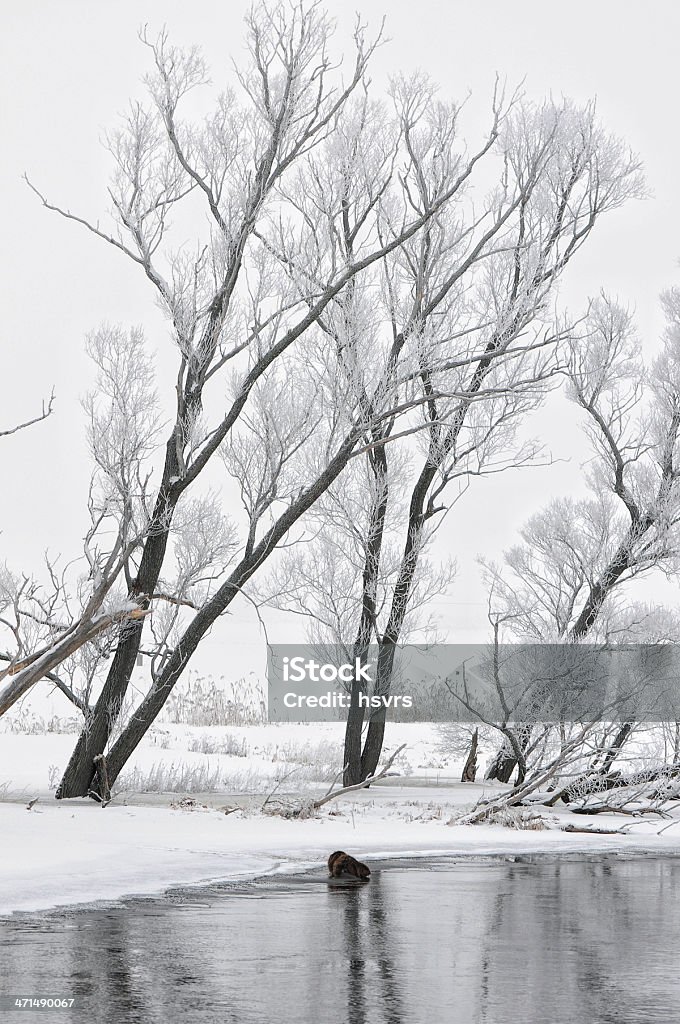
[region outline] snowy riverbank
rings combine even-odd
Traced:
[[[175,884],[193,884],[255,876],[274,871],[320,867],[333,849],[347,849],[367,860],[394,855],[513,855],[535,853],[602,852],[680,854],[680,823],[658,837],[659,823],[640,820],[630,835],[602,836],[563,833],[560,822],[575,819],[566,812],[550,815],[552,827],[543,831],[521,830],[498,826],[448,826],[462,794],[441,788],[387,787],[331,806],[316,818],[293,822],[246,809],[229,813],[197,803],[188,807],[111,805],[105,809],[83,801],[36,805],[28,812],[24,803],[0,803],[1,866],[0,873],[0,915],[136,894],[155,894]],[[596,819],[579,818],[579,825],[603,824],[601,816]],[[624,821],[607,815],[607,828]]]
[[[444,748],[436,726],[390,724],[386,753],[406,742],[407,747],[396,763],[402,776],[326,804],[314,818],[291,820],[262,812],[268,793],[281,800],[299,800],[324,793],[341,754],[342,725],[322,723],[312,726],[158,727],[139,748],[129,766],[127,781],[106,809],[88,800],[54,801],[54,789],[73,747],[75,735],[61,732],[3,732],[0,736],[0,915],[130,895],[158,893],[171,886],[258,876],[265,873],[323,866],[331,851],[343,848],[367,860],[398,855],[440,855],[473,856],[615,852],[680,855],[680,820],[615,815],[583,816],[540,806],[503,816],[504,824],[465,826],[449,824],[466,809],[502,788],[484,783],[460,784],[461,753]],[[564,824],[626,830],[626,835],[588,835],[561,831]]]

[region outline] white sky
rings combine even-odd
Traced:
[[[24,169],[51,199],[93,219],[106,207],[107,158],[98,141],[104,129],[112,127],[147,68],[147,54],[135,35],[145,21],[152,31],[167,23],[173,43],[202,45],[218,87],[230,80],[229,60],[241,47],[243,2],[119,0],[114,4],[78,0],[5,5],[0,53],[3,157],[0,178],[3,205],[2,302],[3,396],[0,429],[37,410],[54,385],[57,397],[56,414],[45,424],[2,442],[4,498],[0,505],[0,554],[14,566],[36,568],[43,549],[72,556],[80,549],[88,471],[80,400],[89,383],[90,368],[83,352],[84,334],[103,320],[145,324],[159,350],[167,343],[148,286],[123,255],[42,208],[20,178]],[[354,8],[374,27],[386,12],[389,43],[379,52],[373,69],[376,86],[395,70],[423,68],[441,84],[442,95],[460,99],[471,89],[481,111],[497,71],[514,84],[525,78],[530,95],[565,94],[582,101],[596,95],[601,120],[642,155],[653,197],[606,217],[571,269],[562,294],[574,310],[603,286],[635,306],[645,351],[654,352],[662,322],[657,301],[660,290],[678,282],[680,239],[677,45],[680,34],[680,6],[671,0],[647,4],[606,0],[555,5],[535,0],[460,2],[362,0],[355,5],[330,1],[326,6],[338,19],[343,39],[352,27]],[[535,419],[534,432],[543,434],[559,462],[550,467],[476,482],[448,519],[437,551],[457,555],[461,572],[449,598],[437,606],[450,641],[484,640],[484,593],[476,582],[474,556],[481,551],[496,557],[516,539],[519,525],[551,497],[577,487],[583,450],[575,439],[573,410],[557,402]],[[231,676],[244,673],[262,642],[252,614],[243,605],[213,632],[195,665]],[[276,641],[303,640],[301,623],[279,619],[270,637]]]

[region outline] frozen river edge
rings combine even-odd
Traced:
[[[104,809],[89,801],[39,802],[29,811],[23,802],[0,802],[0,916],[126,897],[158,895],[171,888],[247,880],[278,873],[294,873],[322,867],[331,851],[342,848],[368,861],[407,857],[475,858],[567,855],[680,856],[680,822],[638,819],[610,814],[575,818],[569,811],[540,808],[547,826],[540,830],[489,825],[449,825],[453,816],[461,811],[461,796],[471,797],[470,787],[417,787],[412,784],[369,790],[329,805],[316,818],[287,820],[248,806],[234,810],[216,806],[215,794],[203,803],[198,797],[187,804],[112,804]],[[627,835],[591,835],[561,831],[564,824],[577,822],[580,827],[627,828]]]

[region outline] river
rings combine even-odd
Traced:
[[[227,1024],[575,1024],[677,1024],[680,1020],[680,912],[680,859],[567,859],[523,858],[514,860],[398,860],[374,864],[370,883],[327,879],[323,871],[259,879],[251,883],[172,891],[162,897],[0,919],[0,995],[73,998],[71,1010],[3,1012],[2,1021],[25,1024],[31,1020],[96,1024]]]

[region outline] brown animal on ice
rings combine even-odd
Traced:
[[[329,856],[328,863],[329,874],[333,877],[340,877],[343,873],[352,875],[360,879],[369,879],[371,872],[367,865],[360,862],[350,855],[342,851],[336,851]]]

